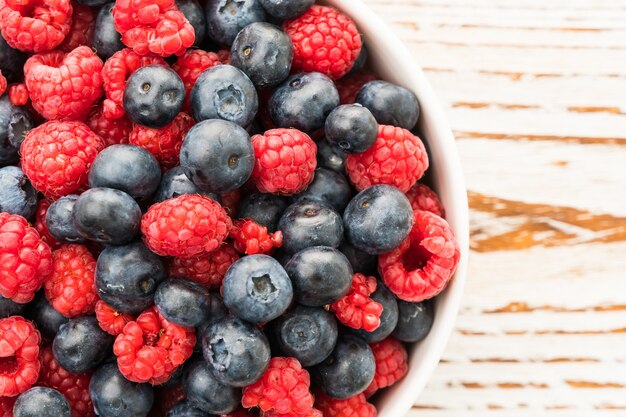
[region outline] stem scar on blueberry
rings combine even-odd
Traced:
[[[365,209],[369,207],[370,205],[370,201],[368,200],[363,200],[365,201],[361,202],[361,207]]]
[[[147,82],[142,85],[142,90],[145,92],[149,92],[151,88],[151,87],[150,83],[147,83]]]
[[[228,165],[230,168],[234,168],[238,165],[239,157],[236,155],[231,155],[228,160]]]
[[[250,46],[246,46],[243,50],[243,55],[247,57],[251,55],[252,51],[252,48]]]
[[[300,86],[301,82],[302,81],[298,78],[297,78],[293,80],[289,83],[290,86],[295,88],[296,87]]]

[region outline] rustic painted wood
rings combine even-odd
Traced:
[[[471,210],[472,252],[467,289],[455,332],[436,373],[410,413],[409,417],[491,417],[544,416],[553,417],[626,416],[626,0],[365,0],[395,30],[415,54],[445,106],[457,138],[467,181]]]

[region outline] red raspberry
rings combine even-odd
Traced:
[[[346,295],[332,304],[331,308],[335,313],[340,322],[351,328],[358,329],[363,329],[369,332],[376,330],[380,325],[380,318],[384,307],[370,298],[371,294],[376,291],[377,283],[376,278],[359,273],[354,273],[351,287]]]
[[[414,225],[408,237],[398,248],[379,256],[379,271],[384,282],[397,297],[403,300],[411,302],[417,302],[434,297],[443,290],[451,278],[461,255],[453,232],[446,221],[435,214],[425,211],[416,211],[414,215]]]
[[[241,198],[241,189],[237,189],[227,193],[223,193],[220,195],[222,203],[221,203],[225,210],[230,216],[234,216],[237,211]]]
[[[7,88],[7,81],[3,74],[2,73],[1,69],[0,72],[0,95],[2,95],[6,92]]]
[[[101,137],[104,141],[106,146],[117,144],[125,144],[129,142],[129,137],[133,127],[132,121],[125,115],[116,119],[109,119],[104,116],[104,109],[102,105],[95,106],[87,118],[86,123],[92,131]]]
[[[282,128],[269,130],[262,135],[258,134],[252,137],[252,142],[256,158],[252,178],[259,191],[266,193],[273,193],[285,195],[292,195],[301,192],[312,182],[316,165],[316,157],[317,147],[315,143],[307,134],[296,129],[286,129]]]
[[[232,222],[220,204],[206,197],[199,195],[184,195],[152,205],[142,219],[141,228],[146,245],[155,253],[162,256],[176,256],[186,258],[192,257],[211,252],[217,249],[228,235]]]
[[[12,397],[16,396],[32,387],[38,379],[40,370],[39,351],[40,335],[32,323],[19,316],[14,316],[0,320],[0,397]]]
[[[0,417],[14,417],[13,414],[13,410],[14,404],[17,399],[17,397],[0,397]]]
[[[393,385],[407,374],[408,370],[408,354],[403,344],[399,341],[393,338],[388,338],[380,342],[370,345],[374,355],[376,367],[375,376],[373,380],[363,394],[368,398],[379,390]]]
[[[74,244],[66,244],[52,253],[53,271],[44,285],[46,298],[55,309],[64,316],[69,318],[81,315],[93,313],[98,297],[94,277],[96,261],[91,253],[85,246]]]
[[[243,388],[242,406],[246,408],[259,407],[262,412],[272,412],[272,416],[297,417],[308,417],[311,413],[314,400],[310,390],[310,377],[308,371],[303,369],[299,361],[293,358],[286,358],[276,357],[271,359],[268,368],[258,381],[251,385]]]
[[[367,402],[366,398],[362,393],[347,399],[336,399],[329,397],[324,394],[316,395],[316,407],[320,409],[325,417],[377,417],[377,411],[375,406]]]
[[[72,11],[72,5],[70,0],[5,0],[0,3],[0,29],[4,38],[11,47],[27,52],[40,52],[52,49],[61,44],[70,30]]]
[[[226,49],[222,49],[217,52],[218,57],[222,64],[230,64],[230,50]]]
[[[176,368],[182,364],[191,356],[196,340],[194,329],[173,324],[163,318],[155,307],[151,307],[140,314],[137,319],[126,324],[122,333],[116,337],[113,348],[114,353],[117,357],[118,366],[122,374],[129,380],[140,383],[147,382],[156,385],[167,381]]]
[[[86,184],[89,170],[96,156],[104,147],[104,141],[89,129],[84,123],[77,121],[50,121],[30,130],[21,146],[22,162],[22,168],[34,187],[49,198],[54,199],[77,191]]]
[[[9,87],[9,99],[11,103],[15,106],[22,106],[28,104],[29,96],[28,91],[26,85],[23,83],[17,83],[19,84],[14,84]]]
[[[422,176],[429,166],[429,161],[423,142],[409,131],[399,127],[380,125],[378,137],[373,146],[363,153],[349,155],[346,159],[346,170],[352,182],[358,191],[362,190],[376,184],[387,184],[395,186],[406,193],[413,185]]]
[[[156,408],[159,412],[155,415],[162,416],[166,416],[169,411],[177,404],[185,399],[186,397],[182,384],[177,384],[177,385],[165,387],[161,387],[158,391],[158,393],[155,397],[155,403],[153,407],[153,411]]]
[[[174,277],[183,277],[197,282],[210,289],[220,288],[224,277],[228,269],[240,256],[230,244],[224,243],[217,249],[207,254],[191,258],[173,258],[169,266],[169,276]]]
[[[221,415],[221,417],[255,417],[259,414],[257,414],[251,410],[238,409],[238,410],[228,414]]]
[[[93,8],[79,4],[74,4],[73,7],[72,21],[70,29],[64,40],[58,48],[59,49],[64,52],[69,52],[80,46],[85,46],[92,47],[93,37],[95,26],[95,22],[97,15]]]
[[[378,79],[377,75],[367,72],[360,72],[348,75],[336,81],[336,86],[339,93],[341,104],[353,104],[360,89],[367,83]]]
[[[424,184],[416,183],[406,194],[407,197],[414,211],[428,211],[437,215],[445,219],[445,210],[437,195],[434,191]]]
[[[106,332],[114,336],[121,334],[125,326],[129,322],[134,321],[135,318],[132,315],[116,311],[116,310],[109,306],[103,300],[98,300],[95,305],[95,313],[99,326]]]
[[[291,39],[294,49],[292,71],[297,72],[321,72],[334,79],[339,79],[350,70],[359,55],[362,45],[361,37],[354,22],[346,15],[334,8],[327,6],[313,5],[309,10],[300,16],[283,24],[283,29]]]
[[[36,220],[34,226],[38,233],[42,241],[48,244],[51,249],[56,249],[60,247],[61,243],[56,240],[50,233],[45,222],[47,211],[51,203],[45,199],[41,199],[38,203],[36,214]]]
[[[0,212],[0,295],[19,303],[26,303],[34,299],[34,294],[42,285],[52,271],[51,251],[47,244],[41,241],[37,232],[23,217]]]
[[[246,255],[261,254],[270,254],[274,248],[281,248],[283,239],[281,230],[274,233],[269,233],[267,227],[262,226],[250,219],[242,219],[234,222],[233,227],[230,232],[230,236],[234,241],[234,246],[237,251]]]
[[[189,130],[195,123],[194,119],[186,113],[179,113],[172,122],[160,129],[155,129],[135,124],[129,137],[129,143],[141,147],[145,149],[155,156],[163,168],[170,168],[178,165],[181,146],[185,136]]]
[[[28,90],[32,104],[36,111],[49,120],[60,119],[72,120],[81,119],[88,114],[93,104],[101,97],[103,90],[103,81],[100,73],[103,67],[102,61],[88,46],[81,46],[66,54],[58,50],[41,53],[33,56],[27,60],[24,66],[25,83]]]
[[[89,384],[91,377],[91,373],[74,374],[70,373],[61,367],[54,357],[51,347],[46,346],[41,349],[40,357],[41,371],[39,377],[38,385],[55,389],[62,393],[66,398],[70,405],[72,413],[72,417],[94,417],[95,414],[89,391]]]
[[[188,110],[189,107],[189,97],[192,89],[201,73],[212,66],[223,64],[217,54],[213,52],[208,52],[198,49],[191,49],[186,51],[183,55],[179,57],[177,61],[172,67],[175,70],[182,80],[184,84],[186,92],[186,96],[185,105]]]

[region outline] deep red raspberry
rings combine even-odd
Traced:
[[[388,338],[380,342],[370,345],[374,355],[376,366],[375,377],[363,394],[368,398],[379,390],[393,385],[407,374],[408,370],[408,354],[403,344],[399,341],[393,338]]]
[[[368,402],[363,394],[359,394],[353,397],[346,399],[335,399],[320,393],[316,398],[315,406],[322,411],[324,417],[377,417],[377,412],[376,407]]]
[[[17,83],[19,84],[14,84],[10,86],[8,90],[9,92],[9,99],[11,103],[15,106],[22,106],[27,104],[29,100],[29,96],[27,88],[24,83]]]
[[[137,319],[126,324],[122,333],[118,335],[114,343],[113,350],[116,356],[120,372],[129,380],[140,383],[147,382],[156,385],[167,381],[176,368],[181,365],[191,356],[196,340],[194,329],[173,324],[163,318],[155,307],[151,307],[140,314]]]
[[[414,225],[408,237],[398,248],[379,256],[379,271],[383,280],[388,287],[400,299],[411,302],[417,302],[434,297],[443,290],[453,275],[460,257],[459,247],[453,232],[446,221],[435,214],[425,211],[416,211],[414,215]]]
[[[222,49],[217,52],[218,57],[222,64],[230,64],[230,50],[226,49]]]
[[[304,414],[299,415],[299,414],[288,413],[286,414],[277,413],[273,411],[265,412],[261,413],[261,417],[324,417],[322,412],[314,408],[312,408]],[[250,413],[246,415],[251,415]]]
[[[7,88],[7,81],[3,74],[2,73],[1,69],[0,72],[0,95],[2,95],[6,92]]]
[[[221,415],[221,417],[257,417],[258,414],[251,410],[238,409],[238,410],[228,414]]]
[[[281,416],[304,417],[310,415],[314,400],[310,390],[310,375],[301,365],[297,359],[276,357],[270,360],[269,367],[258,381],[251,385],[243,388],[242,406],[246,408],[259,407],[262,412],[272,412],[274,416]]]
[[[380,325],[381,321],[380,318],[384,307],[370,298],[371,294],[376,291],[377,283],[376,278],[371,276],[366,276],[360,273],[355,273],[353,277],[352,285],[347,294],[332,304],[331,308],[335,313],[340,322],[351,328],[358,329],[363,329],[369,332],[376,330]]]
[[[36,220],[34,226],[38,233],[42,241],[48,244],[51,249],[56,249],[60,247],[61,243],[56,240],[50,233],[45,222],[47,211],[51,203],[45,199],[41,199],[38,203],[36,214]]]
[[[129,142],[129,137],[133,127],[132,121],[125,115],[116,119],[109,119],[104,116],[104,110],[102,105],[94,107],[86,120],[86,123],[92,131],[101,137],[104,141],[106,146],[117,144],[125,144]]]
[[[445,219],[445,210],[437,195],[434,191],[424,184],[416,183],[406,194],[407,197],[414,211],[428,211],[437,215]]]
[[[40,52],[52,49],[61,44],[70,30],[72,11],[72,5],[70,0],[5,0],[0,3],[0,29],[4,38],[11,47],[27,52]]]
[[[253,135],[252,142],[256,159],[252,175],[252,179],[260,192],[273,193],[285,195],[292,195],[301,192],[312,182],[316,165],[316,157],[317,147],[315,143],[307,134],[296,129],[286,129],[282,128],[267,131],[262,135]]]
[[[228,243],[224,243],[216,250],[206,254],[197,257],[187,258],[173,258],[169,266],[169,276],[174,277],[183,277],[197,282],[210,289],[220,288],[224,277],[228,269],[239,257],[234,248]]]
[[[103,92],[103,82],[101,72],[103,65],[102,61],[88,46],[81,46],[66,54],[58,50],[41,53],[33,56],[27,60],[24,66],[25,83],[28,90],[32,104],[36,111],[49,120],[61,119],[70,120],[83,119],[90,111],[92,106],[101,96]]]
[[[36,291],[40,288],[52,271],[52,261],[51,250],[45,242],[41,241],[37,232],[23,217],[0,212],[0,295],[19,303],[26,303],[32,300]]]
[[[237,211],[239,204],[241,200],[241,189],[237,189],[227,193],[223,193],[220,195],[222,203],[221,203],[225,210],[229,216],[234,216]]]
[[[157,404],[155,404],[158,408],[161,416],[165,416],[174,406],[185,399],[186,395],[182,384],[177,384],[173,386],[162,387],[158,390],[158,394],[155,399],[157,400]]]
[[[89,391],[89,384],[91,377],[91,373],[74,374],[70,373],[61,367],[54,357],[50,346],[41,347],[40,357],[41,369],[37,385],[53,388],[61,392],[69,402],[72,413],[72,417],[94,417],[95,414]]]
[[[64,52],[69,52],[80,46],[85,46],[92,47],[93,43],[93,36],[95,28],[95,22],[97,15],[95,9],[79,4],[74,4],[73,6],[72,21],[69,33],[66,35],[64,40],[58,48]]]
[[[129,137],[129,143],[141,147],[145,149],[155,156],[163,168],[167,169],[178,165],[181,146],[185,136],[189,130],[195,123],[194,119],[186,113],[179,113],[172,122],[160,129],[155,129],[135,124]]]
[[[387,184],[396,186],[403,192],[407,192],[424,173],[429,165],[428,156],[422,140],[407,130],[399,127],[380,125],[378,137],[373,146],[363,153],[349,155],[346,159],[346,169],[351,181],[359,192],[375,184]]]
[[[95,305],[95,313],[99,326],[106,332],[114,336],[121,334],[125,326],[129,322],[134,321],[135,318],[132,315],[120,312],[107,305],[104,301],[98,300]]]
[[[341,104],[353,104],[360,89],[367,83],[378,79],[378,77],[372,73],[366,72],[360,72],[348,75],[335,82],[339,93]]]
[[[283,29],[290,36],[294,49],[292,72],[321,72],[334,79],[339,79],[351,69],[359,54],[362,46],[361,37],[354,22],[347,16],[333,7],[314,5],[306,12],[300,16],[283,24]]]
[[[0,417],[13,417],[13,410],[14,404],[17,399],[17,397],[0,397]]]
[[[50,121],[30,130],[21,146],[22,162],[22,168],[34,187],[49,198],[54,199],[77,191],[86,184],[89,170],[96,156],[104,147],[104,141],[89,129],[84,123],[77,121]]]
[[[220,204],[206,197],[199,195],[184,195],[152,205],[142,219],[141,230],[144,236],[144,241],[153,252],[162,256],[174,256],[188,258],[208,253],[217,249],[228,235],[232,222]]]
[[[27,390],[37,381],[40,372],[39,351],[40,335],[32,323],[19,316],[14,316],[0,320],[0,397],[14,397]]]
[[[269,233],[267,227],[262,226],[250,219],[244,219],[235,221],[231,230],[230,236],[234,241],[234,248],[239,252],[246,255],[261,254],[270,254],[274,248],[281,248],[283,239],[281,230],[273,233]]]
[[[213,52],[208,52],[198,49],[191,49],[186,51],[183,55],[179,57],[176,63],[172,66],[182,80],[184,84],[186,92],[186,96],[185,105],[188,110],[189,107],[189,97],[192,89],[201,73],[205,70],[213,66],[222,64],[222,62],[217,54]]]

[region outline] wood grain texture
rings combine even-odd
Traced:
[[[410,413],[409,417],[493,417],[542,416],[553,417],[626,416],[626,199],[626,0],[365,0],[387,22],[410,47],[443,102],[456,135],[468,186],[471,212],[472,252],[467,289],[455,332],[436,373]]]

